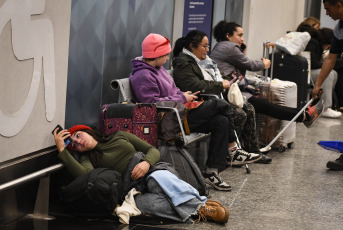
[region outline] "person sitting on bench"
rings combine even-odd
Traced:
[[[262,60],[252,60],[245,56],[247,46],[246,45],[243,38],[244,32],[241,26],[234,22],[227,22],[223,20],[216,25],[214,29],[214,36],[217,42],[210,55],[210,58],[216,62],[219,68],[223,73],[224,76],[229,76],[234,70],[244,76],[247,70],[252,71],[259,71],[269,68],[271,64],[269,59],[262,58]],[[248,102],[254,106],[255,112],[267,115],[280,120],[291,120],[296,116],[300,109],[274,104],[263,98],[259,97],[254,97],[245,87],[242,93],[246,97]],[[303,115],[298,117],[295,121],[298,122],[302,122],[308,128],[312,126],[322,112],[324,107],[322,101],[320,101],[314,105],[310,105],[304,112]]]
[[[257,161],[262,157],[259,154],[249,153],[238,148],[236,144],[236,138],[232,119],[229,112],[228,104],[225,100],[216,98],[205,101],[198,107],[187,112],[187,120],[191,132],[211,133],[207,162],[206,163],[207,168],[202,172],[206,183],[218,190],[227,191],[231,191],[231,186],[222,180],[219,175],[219,172],[223,171],[228,165],[233,164],[240,165]],[[132,60],[132,72],[130,76],[130,80],[133,92],[138,102],[145,103],[154,103],[158,101],[177,101],[183,103],[196,101],[198,92],[182,92],[176,86],[173,79],[167,72],[163,66],[169,58],[169,53],[171,52],[171,48],[169,39],[159,34],[149,34],[144,40],[142,44],[142,56]],[[228,147],[232,147],[232,155],[231,159],[227,159],[228,155]]]

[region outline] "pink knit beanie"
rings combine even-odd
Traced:
[[[142,43],[142,54],[144,58],[155,58],[163,56],[170,53],[171,52],[171,48],[169,39],[167,37],[152,33],[146,37]]]

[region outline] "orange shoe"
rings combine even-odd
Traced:
[[[215,206],[206,205],[199,208],[198,213],[199,219],[195,221],[196,223],[200,222],[201,218],[205,223],[208,220],[218,223],[224,224],[228,222],[229,216],[229,212],[228,208],[225,207]]]
[[[320,116],[324,109],[324,106],[323,101],[319,101],[317,104],[312,106],[310,104],[309,107],[308,106],[307,111],[304,113],[307,113],[305,121],[303,121],[304,125],[308,128],[310,128],[318,117]]]
[[[216,200],[212,199],[207,199],[206,204],[205,202],[206,206],[215,206],[224,207],[222,203]]]

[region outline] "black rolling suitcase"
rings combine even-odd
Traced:
[[[308,89],[309,85],[308,84],[308,63],[306,58],[301,56],[295,55],[291,55],[277,51],[274,55],[273,76],[280,80],[291,81],[297,83],[297,108],[300,109],[305,105],[307,101]]]

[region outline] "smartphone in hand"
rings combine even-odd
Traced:
[[[73,141],[71,137],[69,137],[64,140],[65,144],[65,148],[66,147]],[[58,125],[53,129],[52,134],[53,134],[56,129],[57,129],[57,130],[56,134],[63,130],[63,128],[59,125]]]
[[[244,43],[242,43],[240,47],[241,51],[243,52],[246,48],[246,44]]]

